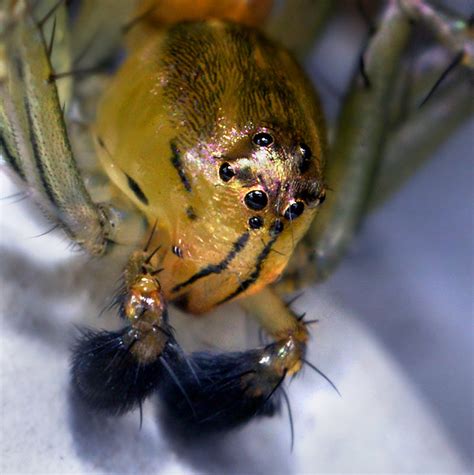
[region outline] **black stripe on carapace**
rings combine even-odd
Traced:
[[[42,161],[37,139],[34,132],[33,125],[33,120],[31,114],[31,110],[26,97],[24,101],[28,125],[30,142],[32,147],[33,155],[36,165],[39,177],[45,193],[52,205],[53,205],[60,209],[59,203],[58,203],[54,192],[50,184],[47,179],[47,173],[45,169]]]
[[[135,195],[143,204],[147,205],[149,204],[149,200],[148,199],[136,181],[127,174],[125,174],[127,178],[128,185]]]
[[[240,283],[239,287],[226,297],[218,302],[218,304],[221,304],[231,300],[246,290],[254,283],[257,281],[260,275],[264,262],[268,256],[274,244],[278,237],[278,235],[274,235],[268,242],[257,257],[254,271],[252,273],[248,278]]]
[[[173,165],[177,171],[183,185],[187,192],[191,192],[191,185],[189,180],[185,173],[179,150],[175,142],[171,140],[170,145],[172,153],[171,161]]]
[[[187,280],[175,286],[172,290],[176,292],[194,283],[198,280],[212,274],[218,274],[225,270],[236,256],[244,248],[248,241],[250,234],[249,232],[244,232],[234,243],[231,250],[223,260],[217,264],[212,264],[207,266],[203,268],[192,276]]]
[[[5,158],[6,160],[17,175],[24,181],[26,181],[26,177],[23,171],[20,166],[20,164],[14,155],[9,149],[5,139],[0,133],[0,150],[4,151]]]

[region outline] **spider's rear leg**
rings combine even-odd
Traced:
[[[101,255],[115,239],[118,226],[117,213],[107,205],[94,203],[86,187],[71,149],[63,111],[64,105],[60,100],[50,55],[54,37],[46,38],[40,21],[36,21],[28,2],[19,0],[14,7],[2,11],[4,23],[0,25],[0,121],[0,153],[3,161],[50,219],[54,220],[77,245],[93,255]]]
[[[165,349],[165,360],[171,371],[163,374],[163,379],[159,391],[165,407],[165,413],[172,427],[180,433],[190,437],[231,429],[247,422],[256,416],[271,416],[279,410],[282,385],[286,376],[297,373],[303,365],[308,333],[305,324],[296,317],[273,291],[267,289],[259,294],[245,300],[243,306],[252,312],[270,335],[274,338],[275,342],[263,347],[242,352],[222,353],[197,352],[190,355],[185,362],[183,355],[174,351],[172,344]]]
[[[165,347],[174,341],[168,322],[166,303],[154,271],[149,268],[143,256],[143,252],[138,252],[131,256],[124,278],[124,287],[117,299],[121,315],[126,322],[126,326],[117,332],[84,330],[73,350],[72,363],[72,383],[79,396],[92,408],[116,414],[121,414],[141,404],[144,399],[157,388],[161,378],[162,368],[161,360]]]
[[[350,243],[368,212],[383,201],[420,167],[455,129],[472,116],[472,92],[469,81],[474,66],[471,22],[458,18],[447,18],[422,2],[406,0],[387,3],[375,32],[371,37],[362,55],[361,68],[355,72],[350,90],[342,106],[334,141],[325,171],[329,191],[326,202],[292,257],[284,279],[277,284],[280,291],[288,291],[329,277],[347,251]],[[438,54],[430,69],[415,74],[412,60],[406,61],[410,46],[413,17],[429,27],[450,52],[451,64]],[[422,98],[429,91],[428,96],[455,67],[456,75],[422,109],[418,108]],[[427,87],[426,79],[431,83],[434,70],[438,78],[434,88]],[[408,83],[400,88],[401,80]],[[424,92],[419,98],[420,86]],[[416,107],[410,103],[416,98]]]

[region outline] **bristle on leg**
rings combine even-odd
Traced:
[[[280,390],[286,374],[294,371],[295,359],[299,359],[301,348],[295,346],[295,342],[290,339],[270,344],[263,348],[243,352],[225,353],[220,354],[199,352],[186,357],[172,345],[168,345],[162,356],[171,371],[163,371],[159,394],[164,407],[164,415],[178,434],[190,437],[224,431],[240,426],[259,416],[272,416],[279,411],[281,403]]]
[[[81,399],[92,409],[117,415],[122,414],[138,406],[158,385],[162,369],[158,360],[147,364],[141,364],[131,350],[136,341],[133,329],[126,328],[118,332],[83,330],[73,350],[71,367],[72,379],[72,387]]]

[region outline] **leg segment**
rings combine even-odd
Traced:
[[[322,32],[328,21],[337,8],[337,2],[333,0],[321,0],[317,1],[309,0],[286,0],[270,18],[265,28],[266,32],[272,37],[276,39],[295,54],[301,60],[306,59],[314,45],[317,38]]]
[[[78,394],[91,408],[117,414],[126,412],[138,405],[158,387],[163,372],[162,355],[167,345],[173,345],[174,339],[168,323],[167,310],[158,280],[146,262],[146,256],[142,251],[132,255],[124,276],[124,288],[117,298],[120,314],[126,324],[119,332],[106,332],[83,331],[73,351],[72,364],[72,383]]]
[[[41,3],[57,5],[53,15],[47,15],[40,21],[32,16],[40,11],[32,12],[25,0],[18,0],[8,10],[2,6],[0,13],[0,153],[3,161],[48,216],[62,227],[74,243],[93,255],[101,255],[114,242],[124,243],[123,236],[135,235],[136,213],[127,203],[118,203],[121,208],[117,209],[105,203],[96,204],[86,188],[73,152],[65,123],[64,108],[68,97],[67,88],[61,93],[60,86],[68,83],[61,79],[61,85],[56,84],[53,60],[57,67],[67,68],[69,63],[64,57],[68,48],[54,36],[66,29],[66,15],[59,3],[50,1]],[[53,27],[49,36],[44,34],[53,21]]]
[[[399,61],[407,45],[411,30],[408,19],[395,3],[391,1],[386,10],[379,29],[372,37],[363,55],[363,75],[356,75],[349,95],[345,102],[340,118],[334,146],[331,151],[326,172],[326,180],[330,189],[334,189],[335,193],[328,193],[324,206],[307,234],[315,253],[315,263],[318,273],[323,277],[329,275],[345,251],[356,230],[365,211],[369,194],[380,158],[380,153],[386,134],[387,107],[397,74]],[[363,78],[370,77],[370,84]]]
[[[358,72],[355,77],[348,97],[344,103],[335,140],[327,165],[326,178],[330,190],[325,203],[306,236],[300,243],[290,262],[284,279],[277,284],[278,289],[285,292],[325,279],[331,274],[347,251],[348,246],[366,214],[393,193],[431,154],[456,128],[472,115],[470,96],[472,93],[467,72],[472,74],[472,29],[467,21],[444,18],[424,2],[407,0],[398,2],[389,2],[379,26],[364,52],[362,64],[366,80],[362,81]],[[435,32],[439,40],[452,52],[463,52],[456,77],[422,107],[418,107],[434,81],[433,68],[411,79],[407,89],[399,89],[400,69],[407,66],[403,61],[403,54],[409,44],[411,20],[419,20]],[[438,78],[446,66],[443,56],[437,55]],[[414,75],[410,69],[407,74]]]
[[[200,435],[228,429],[244,424],[255,416],[271,416],[279,409],[280,395],[279,391],[286,376],[297,373],[303,365],[308,333],[305,324],[292,313],[281,299],[269,288],[243,301],[243,307],[252,312],[275,341],[264,347],[243,352],[217,354],[204,352],[193,353],[189,357],[189,364],[185,364],[183,356],[176,353],[168,354],[167,361],[179,382],[180,386],[168,375],[163,375],[163,383],[159,391],[172,427],[187,436]]]
[[[104,251],[107,241],[113,233],[108,227],[109,219],[106,208],[94,204],[85,188],[70,148],[62,110],[55,82],[51,79],[54,75],[48,54],[48,46],[40,27],[34,20],[25,1],[18,1],[6,17],[1,42],[5,49],[4,61],[7,72],[0,80],[1,109],[0,113],[1,129],[1,140],[6,162],[24,179],[33,196],[48,215],[60,224],[73,240],[92,254],[99,254]]]

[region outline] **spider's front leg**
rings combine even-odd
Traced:
[[[125,326],[119,331],[83,331],[73,351],[72,364],[72,383],[79,396],[93,409],[120,415],[139,405],[156,391],[165,405],[167,418],[172,421],[175,429],[190,436],[230,429],[243,424],[256,416],[272,416],[279,407],[281,387],[285,377],[298,373],[304,364],[308,332],[305,322],[294,314],[278,295],[268,288],[256,295],[243,300],[242,306],[250,312],[275,341],[265,346],[247,351],[224,353],[198,352],[186,355],[176,342],[169,323],[165,299],[158,281],[160,270],[149,264],[153,253],[146,250],[133,253],[125,270],[123,289],[116,298]]]
[[[173,343],[174,339],[169,325],[166,304],[157,276],[157,271],[153,271],[149,264],[149,257],[146,250],[133,253],[124,272],[122,289],[116,299],[120,314],[125,323],[124,327],[117,332],[84,330],[73,350],[72,363],[72,383],[79,395],[91,408],[117,414],[125,413],[139,404],[158,387],[163,369],[162,356],[166,346]]]
[[[27,2],[19,1],[0,11],[0,154],[8,169],[48,216],[68,234],[72,242],[92,255],[101,256],[116,242],[129,244],[128,236],[137,234],[136,224],[141,229],[142,219],[130,206],[118,209],[106,203],[95,203],[84,183],[73,153],[66,127],[63,105],[60,101],[52,61],[53,33],[50,39],[45,38],[44,27],[49,15],[38,20]],[[76,347],[73,365],[73,381],[85,400],[95,407],[118,413],[123,412],[137,404],[155,387],[157,358],[169,338],[166,309],[159,284],[142,255],[138,253],[130,259],[121,304],[121,311],[128,324],[118,332],[85,331]],[[54,25],[60,31],[66,28],[66,15],[60,15]],[[57,51],[61,44],[54,44]]]
[[[308,338],[308,331],[305,322],[294,314],[278,295],[269,287],[261,292],[242,301],[242,307],[251,313],[274,340],[274,342],[262,347],[246,351],[225,353],[199,352],[191,354],[186,362],[182,354],[167,352],[167,359],[171,372],[164,374],[159,393],[166,409],[165,413],[175,430],[190,437],[226,430],[239,426],[258,416],[272,416],[279,410],[281,397],[287,397],[282,390],[285,377],[298,373],[305,362],[306,345]]]

